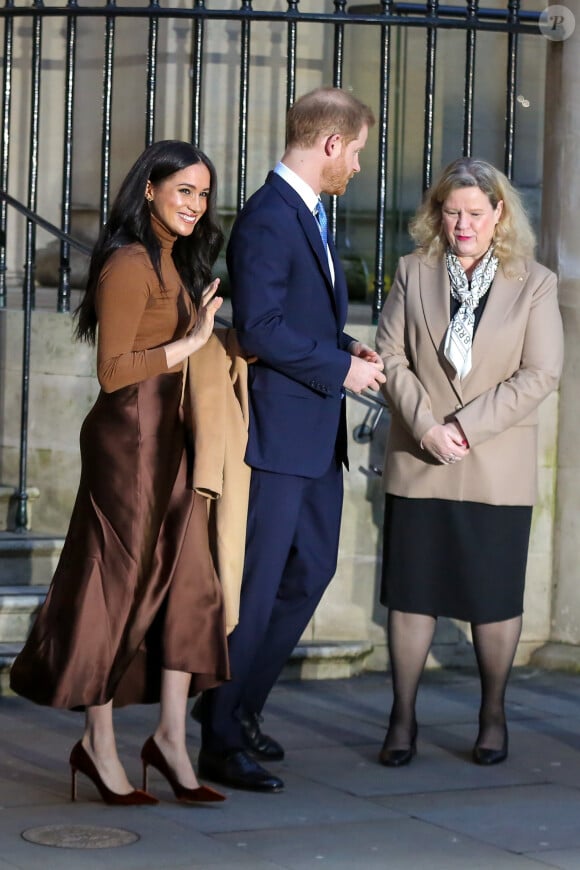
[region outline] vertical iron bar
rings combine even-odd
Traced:
[[[149,17],[149,29],[147,65],[146,122],[145,145],[147,147],[153,143],[155,134],[156,83],[157,75],[158,41],[159,18],[153,14],[154,10],[159,8],[159,4],[158,0],[150,0],[149,7],[150,12]]]
[[[476,54],[476,29],[479,0],[467,0],[467,19],[473,26],[468,29],[466,35],[466,56],[464,102],[464,123],[463,156],[471,156],[473,145],[474,90],[474,81]]]
[[[333,69],[333,83],[335,87],[342,87],[343,77],[344,55],[344,23],[334,23],[334,46]],[[346,0],[334,0],[335,9],[334,14],[344,15],[346,7]]]
[[[342,87],[343,77],[344,55],[344,23],[334,23],[334,45],[333,68],[333,85],[336,87]],[[338,206],[338,196],[335,195],[330,197],[329,222],[329,228],[334,241],[336,241]],[[346,0],[334,0],[334,14],[344,14],[346,6]]]
[[[240,79],[239,112],[238,164],[238,200],[237,204],[238,212],[243,206],[245,201],[247,178],[247,158],[248,124],[249,82],[250,64],[250,45],[251,25],[250,18],[242,20],[240,42]],[[253,10],[251,0],[242,0],[242,10],[249,13]]]
[[[435,27],[427,26],[426,82],[425,91],[424,151],[423,156],[423,189],[426,190],[431,185],[432,171],[434,124],[434,108],[436,61],[437,31]],[[438,0],[427,0],[427,19],[433,21],[437,19],[438,11]]]
[[[75,69],[77,26],[77,16],[69,16],[67,23],[65,99],[64,112],[63,174],[62,189],[62,211],[61,228],[64,233],[70,234],[71,228],[72,163],[73,155],[73,128]],[[59,284],[58,290],[57,307],[58,312],[64,313],[70,311],[70,244],[61,239],[60,249]],[[77,0],[68,0],[68,8],[77,8]]]
[[[403,159],[406,129],[405,124],[406,85],[405,64],[407,57],[407,40],[408,30],[398,27],[395,31],[395,53],[394,100],[391,169],[391,216],[390,245],[388,263],[388,274],[392,276],[398,249],[398,237],[402,230],[402,211],[400,207],[400,192],[404,170],[404,163]]]
[[[296,77],[297,55],[297,21],[289,19],[288,23],[287,32],[287,76],[286,107],[287,111],[293,104],[296,97]],[[298,8],[299,0],[288,0],[288,16],[298,13]]]
[[[42,15],[33,15],[32,36],[31,82],[31,104],[29,142],[29,172],[28,207],[31,212],[35,212],[37,207],[40,111],[41,73],[42,21]],[[34,271],[36,227],[33,221],[27,220],[27,228],[30,232],[29,238],[32,246],[26,254]],[[31,284],[31,306],[33,310],[35,303],[35,297],[34,280]],[[34,0],[33,5],[35,9],[43,9],[43,0]]]
[[[0,189],[6,191],[8,187],[10,138],[11,97],[12,93],[13,53],[13,18],[8,16],[4,20],[4,50],[3,59],[4,63],[3,84],[2,119],[2,131],[0,145]],[[6,269],[7,204],[3,199],[0,203],[0,309],[5,308],[7,303]],[[13,0],[6,0],[6,8],[13,8],[14,4]]]
[[[36,230],[34,221],[27,217],[26,231],[25,268],[23,288],[23,330],[22,355],[21,412],[19,474],[15,522],[15,531],[24,532],[28,527],[27,463],[30,371],[31,323],[34,300],[35,254]],[[28,206],[30,212],[36,212],[37,202],[41,71],[42,17],[34,14],[32,28],[31,97],[29,148]],[[34,0],[34,9],[42,9],[43,0]]]
[[[110,186],[111,145],[112,111],[113,70],[115,31],[116,19],[114,14],[106,16],[103,82],[103,107],[101,157],[101,193],[100,218],[102,226],[106,221],[109,209]],[[107,0],[107,8],[111,7],[114,11],[116,4],[116,0]]]
[[[517,31],[513,29],[508,32],[508,49],[506,95],[506,123],[504,169],[506,176],[511,180],[513,176],[513,167],[515,136],[516,99],[517,79],[517,69],[519,38]],[[519,16],[520,0],[508,0],[508,25],[517,25]]]
[[[381,28],[380,91],[380,105],[378,139],[377,220],[375,263],[375,276],[372,309],[372,323],[377,324],[384,300],[385,264],[385,248],[387,205],[387,164],[389,117],[389,92],[391,57],[390,47],[391,37],[391,26],[383,24]],[[393,0],[381,0],[382,14],[386,16],[392,14]]]
[[[194,19],[193,26],[192,69],[192,115],[191,138],[192,143],[197,146],[199,145],[201,136],[201,107],[203,64],[203,54],[205,23],[204,19],[200,17]],[[205,9],[205,0],[195,0],[194,5],[196,9]]]

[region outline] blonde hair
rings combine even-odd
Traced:
[[[288,111],[286,129],[287,147],[312,148],[319,136],[338,134],[348,143],[357,137],[365,123],[369,128],[376,122],[371,109],[347,91],[333,87],[320,87],[300,97]]]
[[[442,204],[456,188],[477,187],[486,195],[494,209],[503,200],[503,209],[494,234],[494,252],[503,266],[520,258],[527,259],[533,257],[536,242],[534,233],[518,193],[504,174],[486,161],[469,157],[463,157],[455,160],[446,167],[437,181],[430,187],[409,226],[409,231],[419,250],[430,256],[441,256],[448,245],[442,222]]]

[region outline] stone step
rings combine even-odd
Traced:
[[[0,586],[0,643],[22,643],[27,637],[35,615],[38,609],[44,601],[49,587],[36,585],[37,586]]]
[[[281,675],[281,679],[343,679],[358,675],[365,670],[365,664],[373,649],[371,641],[332,641],[300,642],[293,651]]]
[[[2,531],[0,535],[0,586],[46,586],[50,583],[58,562],[65,538],[59,536],[26,532],[19,533]]]
[[[0,484],[0,531],[4,531],[15,528],[15,524],[17,509],[16,491],[14,487]],[[32,515],[35,502],[39,499],[40,493],[37,487],[27,487],[27,498],[28,528],[30,528],[32,523]]]
[[[9,672],[15,657],[22,647],[22,643],[0,643],[0,697],[6,697],[14,694],[9,687]]]
[[[344,641],[330,642],[300,643],[293,652],[281,676],[281,680],[296,679],[341,679],[354,676],[364,671],[364,663],[372,651],[372,644],[365,641]],[[0,697],[12,694],[9,688],[9,671],[16,655],[22,647],[22,643],[7,643],[0,643]]]

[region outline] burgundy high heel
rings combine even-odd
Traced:
[[[136,789],[126,794],[119,794],[112,791],[105,785],[93,762],[80,741],[72,749],[69,761],[71,769],[71,800],[75,802],[77,795],[77,772],[79,771],[92,781],[98,790],[104,802],[111,805],[154,805],[160,802],[147,792]]]
[[[141,757],[143,765],[143,789],[147,790],[148,776],[147,767],[152,766],[165,777],[178,800],[185,803],[199,803],[220,802],[226,800],[226,796],[207,786],[200,786],[196,788],[188,788],[180,784],[155,741],[153,737],[149,737],[141,749]]]

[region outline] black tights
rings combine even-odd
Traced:
[[[504,703],[507,684],[520,636],[522,625],[522,615],[511,619],[494,623],[472,624],[472,636],[481,682],[481,702],[479,716],[479,731],[476,743],[479,748],[500,749],[503,744],[506,727]]]
[[[388,642],[393,689],[393,701],[385,745],[388,750],[404,749],[410,746],[417,729],[415,709],[418,686],[435,632],[436,618],[426,615],[390,610],[388,620]],[[472,624],[472,635],[481,684],[481,702],[479,714],[479,730],[476,745],[482,748],[499,749],[503,746],[505,730],[505,717],[504,702],[506,688],[521,632],[522,616],[494,623]]]

